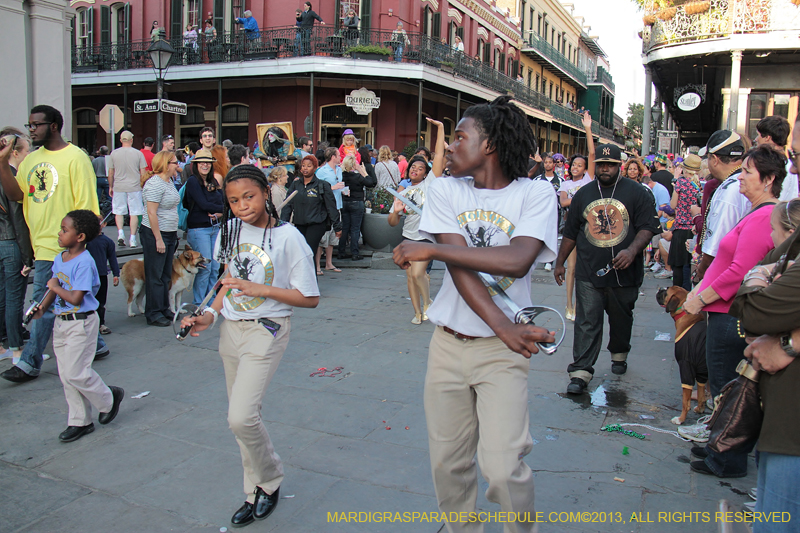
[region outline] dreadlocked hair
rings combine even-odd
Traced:
[[[528,158],[537,152],[537,144],[531,126],[526,116],[516,105],[512,104],[510,96],[500,96],[488,104],[473,105],[464,112],[463,118],[472,118],[482,140],[488,139],[487,148],[496,150],[501,170],[504,176],[510,180],[527,175]]]
[[[255,182],[267,195],[266,210],[269,216],[281,220],[272,200],[271,188],[262,170],[252,165],[240,165],[231,169],[225,177],[222,186],[224,205],[220,231],[220,244],[217,259],[220,263],[227,263],[232,255],[238,250],[242,221],[234,216],[229,204],[226,193],[226,188],[229,183],[242,179],[249,179]],[[272,225],[268,231],[272,232]]]

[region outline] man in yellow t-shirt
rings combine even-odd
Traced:
[[[30,113],[28,128],[32,144],[40,148],[32,153],[20,164],[16,177],[12,174],[8,163],[11,145],[0,144],[0,182],[9,200],[22,202],[24,217],[29,228],[35,258],[34,289],[34,300],[40,300],[52,275],[53,259],[62,251],[58,244],[58,236],[62,219],[72,210],[87,209],[100,213],[96,191],[96,177],[89,157],[79,148],[66,142],[62,137],[63,118],[60,112],[51,106],[41,105],[33,108]],[[18,383],[29,381],[38,377],[43,360],[42,354],[52,332],[55,316],[47,311],[42,318],[33,322],[30,341],[25,345],[21,358],[17,365],[2,373],[0,377]]]

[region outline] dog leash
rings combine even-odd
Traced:
[[[309,377],[333,377],[341,374],[344,367],[342,366],[338,366],[333,369],[328,369],[325,367],[318,368],[318,371],[311,373]]]

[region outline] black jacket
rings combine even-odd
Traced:
[[[303,11],[301,16],[302,18],[301,27],[304,29],[309,29],[313,27],[315,20],[320,22],[324,22],[322,18],[313,10]]]
[[[30,232],[23,215],[23,209],[21,203],[9,200],[6,196],[0,184],[0,240],[14,240],[18,243],[22,260],[24,266],[33,267],[34,256],[30,238]],[[11,166],[12,174],[16,177],[16,169]]]
[[[343,171],[342,173],[344,185],[350,188],[350,196],[342,196],[343,201],[365,201],[365,195],[364,188],[367,187],[369,188],[377,186],[377,179],[367,174],[367,176],[363,176],[358,172]]]
[[[294,213],[293,224],[302,225],[324,223],[329,220],[333,225],[333,229],[337,232],[341,231],[342,225],[335,198],[329,183],[314,176],[306,186],[302,177],[292,182],[287,191],[287,198],[295,191],[299,192],[283,209],[281,213],[281,219],[288,222]]]

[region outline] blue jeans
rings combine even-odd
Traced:
[[[351,254],[354,256],[359,254],[358,243],[361,225],[365,210],[365,201],[343,201],[343,206],[341,210],[342,222],[342,235],[339,242],[338,250],[340,258],[345,256],[347,241],[349,236]]]
[[[211,260],[204,269],[199,269],[194,281],[193,290],[193,301],[195,305],[199,305],[207,294],[213,287],[216,282],[216,276],[219,269],[219,264],[213,257],[213,251],[216,239],[219,232],[219,226],[203,228],[192,228],[188,229],[188,242],[191,247],[205,258]]]
[[[394,57],[396,62],[398,62],[402,61],[402,57],[404,49],[404,47],[402,46],[397,46],[395,49]]]
[[[109,182],[107,178],[97,177],[97,190],[98,200],[102,200],[102,194],[104,193],[106,197],[110,198],[109,193]]]
[[[96,347],[96,354],[102,353],[108,350],[107,346],[102,336],[98,333]]]
[[[708,383],[712,396],[717,397],[726,384],[737,377],[736,368],[738,364],[743,358],[743,353],[747,345],[744,338],[740,337],[738,331],[738,319],[725,313],[713,312],[708,312],[708,323],[706,341],[706,354],[709,377]],[[708,455],[705,460],[706,465],[719,477],[741,477],[747,474],[747,457],[750,449],[718,454],[706,448]]]
[[[800,456],[793,456],[764,452],[758,452],[758,498],[755,511],[764,513],[781,512],[790,512],[791,522],[754,522],[753,533],[790,533],[796,531],[797,526],[796,522],[800,516],[800,485],[796,482],[800,474]]]
[[[20,274],[23,266],[19,245],[15,240],[2,240],[0,244],[0,315],[4,316],[4,320],[0,321],[0,331],[4,331],[8,338],[9,350],[20,350],[23,344],[22,331],[22,320],[24,304],[24,298],[27,286],[27,279]]]
[[[148,324],[158,321],[162,317],[171,320],[172,314],[170,310],[168,293],[171,282],[172,266],[177,244],[177,231],[160,231],[165,247],[165,253],[158,253],[154,234],[150,228],[143,225],[139,231],[143,253],[143,258],[145,273],[145,314]]]
[[[30,339],[25,346],[17,366],[26,373],[32,376],[38,376],[43,362],[42,354],[51,337],[54,325],[55,315],[48,309],[42,317],[32,322]],[[47,283],[53,276],[52,271],[53,261],[35,260],[34,265],[33,299],[39,301],[45,292]]]

